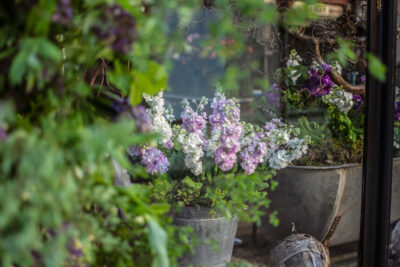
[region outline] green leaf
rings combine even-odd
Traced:
[[[149,215],[145,215],[148,225],[148,238],[150,246],[156,255],[152,265],[154,267],[169,267],[169,262],[167,250],[167,235],[163,228],[161,228],[159,224]]]
[[[143,93],[146,93],[151,95],[167,87],[167,73],[164,67],[160,65],[153,61],[150,61],[146,70],[133,70],[133,75],[134,81],[130,87],[129,100],[132,105],[136,105],[141,102]]]
[[[370,74],[372,75],[381,82],[384,82],[386,79],[386,73],[387,69],[385,65],[374,55],[370,53],[368,53],[366,54],[368,65],[368,69]]]
[[[184,184],[194,189],[201,189],[202,185],[202,183],[197,183],[192,180],[189,176],[187,176],[182,180],[182,184]]]

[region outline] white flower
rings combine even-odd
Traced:
[[[157,95],[152,96],[145,94],[143,96],[151,108],[146,110],[149,116],[152,121],[153,130],[161,134],[162,138],[160,142],[162,144],[164,144],[171,140],[173,134],[172,129],[168,121],[172,121],[173,119],[170,111],[166,113],[165,111],[164,104],[163,92],[161,91]]]
[[[272,156],[269,160],[269,164],[271,168],[273,168],[277,170],[279,170],[288,166],[288,164],[291,160],[289,153],[285,150],[280,150]]]
[[[330,64],[333,70],[334,70],[340,75],[342,75],[342,68],[338,61],[334,60],[336,61],[334,61]]]
[[[353,107],[354,103],[353,98],[353,94],[345,91],[340,88],[340,87],[336,86],[332,88],[331,92],[327,95],[323,97],[323,101],[329,104],[335,105],[342,113],[347,113]]]
[[[218,148],[220,146],[219,141],[221,134],[221,130],[219,129],[214,129],[211,133],[211,135],[204,148],[205,151],[207,156],[213,158],[215,154],[215,152]]]
[[[177,139],[180,144],[181,144],[182,150],[185,154],[185,166],[196,176],[202,173],[203,168],[201,159],[204,155],[203,148],[202,149],[204,142],[201,138],[198,133],[188,133],[185,129],[181,129]]]
[[[289,58],[286,63],[286,66],[289,67],[294,67],[299,66],[302,59],[298,54],[296,50],[292,49],[290,53]],[[301,74],[299,74],[295,75],[296,71],[294,70],[292,70],[289,76],[290,79],[292,80],[293,84],[296,84],[297,79],[301,77]]]

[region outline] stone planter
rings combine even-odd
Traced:
[[[174,215],[173,220],[175,225],[180,226],[188,226],[193,229],[193,233],[198,242],[193,254],[187,254],[179,260],[179,266],[202,266],[221,267],[226,265],[226,263],[230,262],[238,223],[237,218],[227,219],[218,215],[211,217],[209,208],[202,208],[198,209],[188,207],[183,209],[181,213]],[[211,248],[210,242],[218,244],[220,249],[218,251]]]
[[[271,201],[271,210],[277,210],[280,223],[276,228],[269,224],[268,218],[264,218],[262,225],[259,230],[260,234],[270,243],[276,242],[291,234],[294,228],[299,233],[307,233],[322,241],[327,237],[330,229],[335,230],[330,237],[329,245],[332,246],[357,241],[359,237],[359,232],[361,205],[362,175],[362,164],[348,164],[339,166],[325,167],[289,167],[283,170],[279,171],[275,179],[279,184],[275,191],[269,194]],[[400,220],[400,159],[395,159],[393,163],[392,201],[391,222]]]

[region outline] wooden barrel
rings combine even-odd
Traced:
[[[329,256],[322,243],[317,240],[311,236],[306,234],[293,234],[283,239],[275,248],[271,250],[270,255],[270,266],[275,267],[328,267],[330,264]]]

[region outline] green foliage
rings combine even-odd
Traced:
[[[383,82],[386,80],[386,75],[387,69],[385,65],[374,55],[370,53],[367,53],[366,56],[368,63],[368,69],[370,74],[380,81]]]
[[[188,49],[184,37],[185,29],[202,7],[197,0],[144,1],[110,0],[85,1],[74,0],[66,6],[60,6],[63,1],[49,0],[0,2],[0,252],[0,265],[5,267],[18,266],[74,266],[78,264],[97,266],[163,266],[176,265],[176,258],[191,248],[188,238],[189,229],[176,229],[167,215],[170,208],[166,202],[171,185],[160,177],[149,186],[140,180],[142,171],[131,166],[125,152],[129,146],[146,143],[156,136],[139,134],[136,130],[134,121],[120,112],[128,111],[131,106],[122,104],[127,99],[134,105],[141,102],[142,92],[152,94],[166,87],[171,56]],[[221,62],[231,62],[245,52],[243,30],[278,21],[279,14],[273,5],[265,5],[263,1],[235,1],[219,0],[214,3],[220,15],[213,24],[209,38],[204,45],[212,44]],[[215,207],[233,214],[237,213],[259,222],[260,213],[257,208],[269,206],[265,188],[276,185],[271,181],[271,172],[264,174],[219,177],[209,189],[207,198],[216,203]],[[188,192],[194,198],[188,200],[191,204],[210,181],[206,174],[203,181],[182,180],[179,197],[184,202]],[[126,188],[115,186],[113,160],[131,172],[136,183]],[[238,82],[249,74],[231,64],[225,78],[220,78],[232,88],[238,88]],[[288,24],[303,25],[311,13],[293,12],[289,10],[286,14]],[[123,17],[114,17],[109,11],[114,7],[123,7]],[[130,23],[129,32],[117,37],[115,29],[120,29]],[[221,40],[234,39],[236,46],[221,45]],[[271,221],[276,224],[276,218],[272,214]],[[249,213],[244,212],[243,207],[248,207]],[[117,45],[127,45],[123,50]]]
[[[340,64],[340,65],[345,67],[349,64],[347,60],[356,61],[357,57],[353,50],[354,46],[354,42],[344,40],[340,38],[337,39],[337,40],[339,47],[337,50],[327,55],[327,58],[332,61],[337,60]]]
[[[302,134],[306,134],[311,137],[311,143],[307,154],[298,160],[294,161],[294,164],[302,166],[318,166],[342,164],[350,163],[361,162],[363,154],[363,142],[362,135],[358,134],[356,140],[347,140],[350,142],[343,142],[347,139],[342,137],[333,135],[330,125],[333,122],[329,115],[321,125],[314,121],[310,123],[307,118],[303,117],[299,118],[299,126],[301,129]],[[344,124],[343,129],[344,135],[347,131],[346,124]],[[353,130],[354,126],[350,123],[350,130],[354,134]]]
[[[309,136],[311,137],[311,144],[321,143],[324,139],[330,138],[331,134],[328,127],[329,123],[329,122],[326,118],[324,124],[320,125],[315,121],[309,122],[309,120],[305,117],[303,116],[298,119],[300,130],[301,128],[301,133],[300,137]]]
[[[293,30],[297,28],[297,27],[306,26],[313,20],[315,20],[319,17],[314,13],[310,7],[310,6],[315,4],[318,2],[314,0],[306,0],[304,1],[299,1],[294,7],[287,10],[284,15],[284,22],[285,26],[286,26]]]
[[[121,97],[129,97],[133,104],[139,103],[143,92],[151,94],[166,87],[167,73],[163,61],[168,44],[178,44],[180,39],[173,39],[168,36],[164,20],[166,13],[185,10],[186,21],[193,12],[190,2],[178,4],[176,0],[160,4],[154,8],[151,17],[144,13],[142,4],[137,1],[71,1],[72,14],[66,24],[53,20],[54,15],[60,3],[54,0],[43,0],[36,3],[29,1],[14,1],[0,4],[1,33],[0,38],[0,132],[0,266],[74,266],[78,264],[88,264],[92,266],[167,266],[176,264],[176,258],[191,247],[172,225],[171,219],[166,216],[170,206],[163,200],[155,202],[146,186],[136,183],[127,188],[121,188],[114,185],[114,170],[112,162],[116,161],[126,169],[132,169],[125,151],[130,146],[147,142],[155,136],[136,133],[134,119],[118,115],[113,105],[122,103]],[[125,54],[111,48],[112,39],[104,40],[95,33],[96,26],[108,27],[116,21],[104,21],[107,10],[117,4],[123,6],[141,30],[131,48]],[[136,169],[131,173],[141,173]]]

